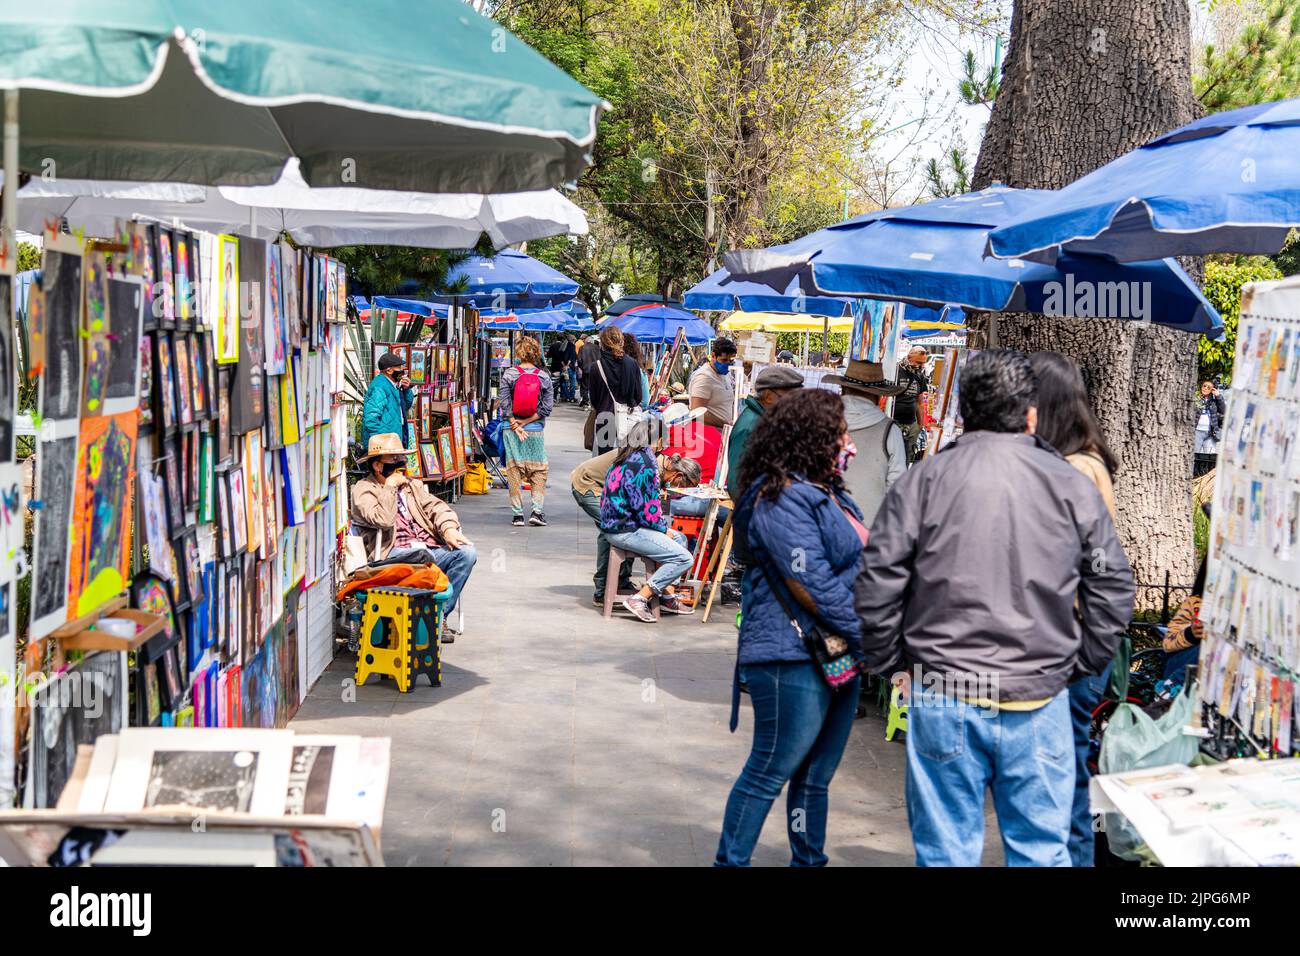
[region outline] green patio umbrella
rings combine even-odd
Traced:
[[[503,193],[548,188],[576,178],[587,165],[599,115],[607,104],[500,26],[459,0],[314,0],[292,4],[267,0],[33,0],[0,4],[0,89],[22,94],[18,162],[22,171],[78,179],[177,182],[210,185],[273,184],[290,155],[299,157],[303,176],[312,187],[349,186],[429,192]]]

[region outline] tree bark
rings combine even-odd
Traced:
[[[1187,0],[1015,0],[1011,36],[1000,89],[980,152],[972,186],[978,190],[996,182],[1015,187],[1058,188],[1198,115],[1191,84],[1190,18]],[[1159,583],[1169,570],[1175,583],[1190,582],[1193,571],[1193,528],[1191,516],[1192,429],[1196,366],[1196,337],[1161,327],[1106,320],[1054,319],[1038,315],[1003,315],[998,318],[998,341],[1003,347],[1064,352],[1080,364],[1100,423],[1121,464],[1115,487],[1119,530],[1139,583]],[[1140,605],[1158,603],[1158,595],[1139,591]]]

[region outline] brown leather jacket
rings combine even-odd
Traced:
[[[368,554],[375,554],[377,534],[380,561],[391,552],[394,543],[397,508],[397,491],[370,475],[356,482],[352,492],[352,520],[361,530]],[[444,547],[448,531],[462,531],[456,512],[446,503],[430,492],[422,481],[414,480],[408,483],[408,494],[413,494],[416,507],[412,509],[412,517]]]

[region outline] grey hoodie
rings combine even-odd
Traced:
[[[912,467],[891,489],[873,523],[854,592],[866,665],[871,672],[886,675],[902,667],[919,666],[924,674],[995,681],[998,701],[1030,701],[1052,698],[1076,677],[1099,673],[1112,658],[1131,617],[1135,590],[1133,575],[1104,502],[1091,481],[1045,443],[1031,435],[970,431],[944,450]]]

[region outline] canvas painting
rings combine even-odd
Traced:
[[[421,455],[418,450],[407,454],[405,470],[409,478],[423,478],[424,474]]]
[[[247,494],[247,533],[248,549],[252,551],[261,550],[263,546],[263,459],[260,431],[255,430],[244,436],[244,456],[243,461],[244,483]]]
[[[201,334],[191,338],[192,390],[193,417],[195,421],[205,420],[211,413],[211,399],[209,393],[209,384],[211,380],[211,367],[210,352],[207,334]]]
[[[138,350],[139,386],[138,406],[139,414],[139,424],[142,429],[151,427],[154,421],[153,400],[153,334],[143,334],[140,339]]]
[[[442,474],[438,455],[437,446],[433,441],[420,443],[420,451],[423,473],[426,478],[440,478]]]
[[[184,504],[180,476],[180,445],[174,441],[160,439],[161,452],[168,504],[169,527],[173,534],[185,525]]]
[[[179,422],[176,407],[176,374],[173,361],[171,336],[164,333],[155,335],[156,367],[156,417],[163,430],[174,429]]]
[[[225,467],[232,463],[233,457],[231,434],[229,394],[230,386],[230,369],[226,367],[219,367],[216,374],[216,402],[217,410],[216,449],[216,467]]]
[[[278,542],[280,520],[279,509],[279,456],[277,452],[265,451],[263,455],[263,532],[260,556],[265,559],[275,555]]]
[[[294,526],[302,524],[305,512],[301,452],[301,443],[289,445],[280,450],[281,467],[284,489],[285,521],[287,525]]]
[[[191,285],[190,238],[188,234],[179,231],[174,233],[175,275],[174,280],[177,322],[184,326],[188,326],[194,318],[191,300]]]
[[[284,312],[284,290],[281,248],[278,244],[271,244],[267,250],[267,298],[264,308],[264,338],[265,370],[268,375],[283,375],[286,358],[286,342]]]
[[[137,433],[136,412],[82,420],[73,510],[69,601],[71,616],[78,617],[91,613],[124,590],[129,579],[134,470]]]
[[[41,375],[39,405],[41,417],[47,420],[61,420],[78,418],[81,394],[82,345],[79,333],[82,327],[82,259],[79,245],[67,238],[46,243],[42,259],[41,294],[33,332],[34,344],[31,371]]]
[[[148,468],[143,468],[138,471],[139,494],[138,498],[148,551],[148,567],[165,580],[176,580],[176,569],[174,553],[169,535],[165,485],[163,479]]]
[[[200,603],[204,597],[202,574],[202,564],[199,552],[196,536],[192,531],[184,536],[182,550],[184,557],[184,567],[185,581],[188,601],[193,605]]]
[[[456,470],[456,461],[452,445],[452,435],[450,427],[445,427],[437,431],[437,439],[441,469],[443,475],[452,475]]]
[[[194,420],[192,381],[192,368],[190,360],[190,336],[178,334],[174,339],[174,348],[173,361],[175,368],[176,393],[179,424],[184,425],[192,424]]]
[[[7,584],[17,578],[25,576],[28,570],[24,548],[24,524],[26,510],[22,493],[22,467],[14,462],[0,464],[0,584]],[[9,632],[7,627],[0,627],[0,638],[7,637]]]
[[[84,300],[85,326],[80,330],[84,338],[84,372],[83,376],[82,417],[102,414],[108,383],[109,368],[112,363],[112,343],[109,338],[109,299],[108,288],[111,256],[107,252],[89,248],[83,258]]]
[[[235,553],[243,552],[248,546],[248,522],[247,499],[245,487],[245,475],[243,469],[234,469],[228,473],[231,503],[232,537]]]
[[[219,364],[235,363],[239,360],[240,344],[239,240],[232,236],[221,235],[218,242],[217,311],[215,318],[216,348],[216,359]]]
[[[173,325],[176,318],[175,295],[175,260],[173,250],[173,237],[171,231],[163,228],[158,228],[157,233],[158,248],[157,257],[158,274],[154,287],[154,309],[157,318],[166,325]]]

